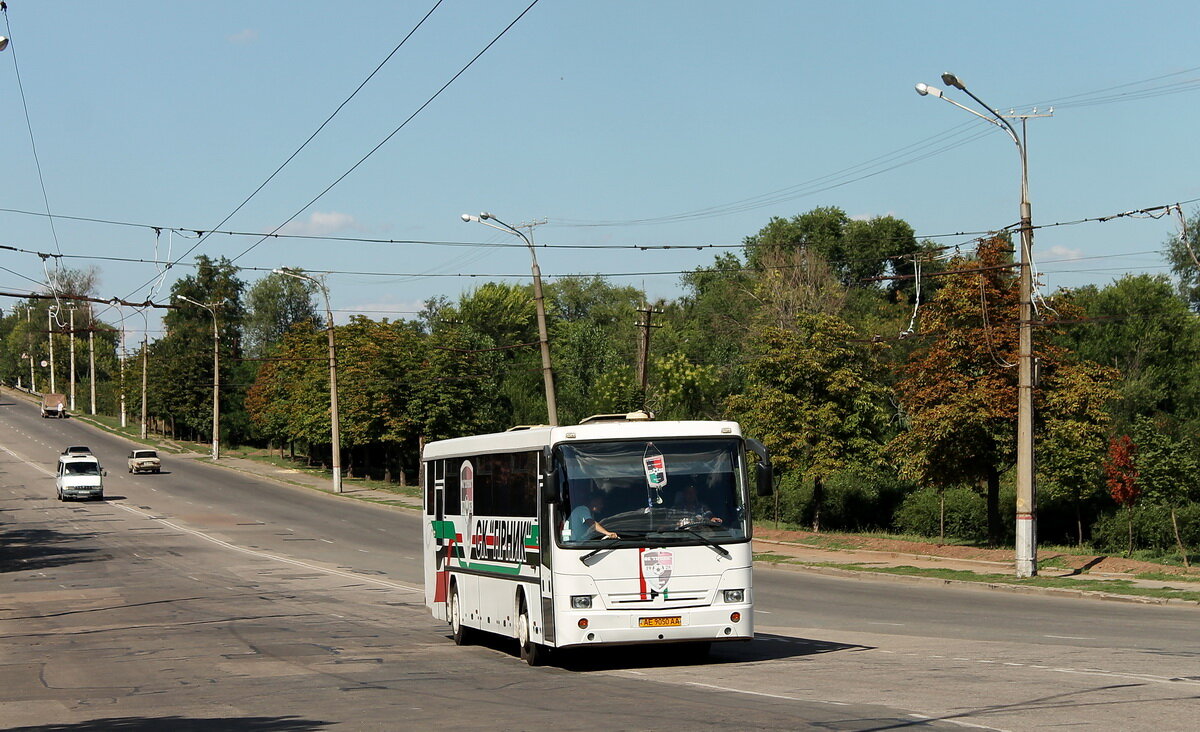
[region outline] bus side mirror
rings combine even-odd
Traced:
[[[542,498],[544,503],[552,505],[559,503],[558,496],[560,475],[558,466],[551,452],[548,448],[543,455],[544,465],[547,466],[543,479],[543,485]]]
[[[756,466],[756,472],[757,494],[762,497],[771,496],[774,491],[774,479],[772,466],[768,463],[759,462]]]
[[[764,445],[756,440],[746,438],[745,442],[748,449],[758,457],[758,461],[755,465],[756,494],[764,497],[774,494],[774,479],[773,470],[768,453]]]

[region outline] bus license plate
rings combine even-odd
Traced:
[[[681,626],[681,616],[669,616],[667,617],[643,617],[639,619],[639,627],[668,627]]]

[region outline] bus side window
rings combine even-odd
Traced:
[[[423,462],[421,468],[424,473],[425,499],[425,511],[426,515],[434,515],[435,474],[434,469],[434,462]]]
[[[461,467],[462,459],[456,459],[447,460],[440,460],[441,470],[444,476],[445,486],[445,512],[447,516],[456,516],[461,514],[461,503],[459,471]]]

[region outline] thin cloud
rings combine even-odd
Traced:
[[[313,212],[307,219],[290,222],[280,230],[280,234],[307,236],[325,236],[348,230],[361,231],[361,227],[352,215],[339,212]]]
[[[247,28],[226,37],[229,43],[242,45],[254,43],[258,40],[259,34],[257,30]]]
[[[1074,260],[1082,257],[1083,253],[1081,249],[1073,249],[1060,245],[1055,245],[1046,250],[1051,257],[1058,259]]]

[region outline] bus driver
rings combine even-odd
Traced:
[[[576,541],[586,540],[593,531],[607,538],[615,539],[619,538],[617,534],[605,528],[597,518],[603,510],[605,499],[604,492],[597,490],[593,490],[588,501],[575,507],[568,518],[570,537]]]

